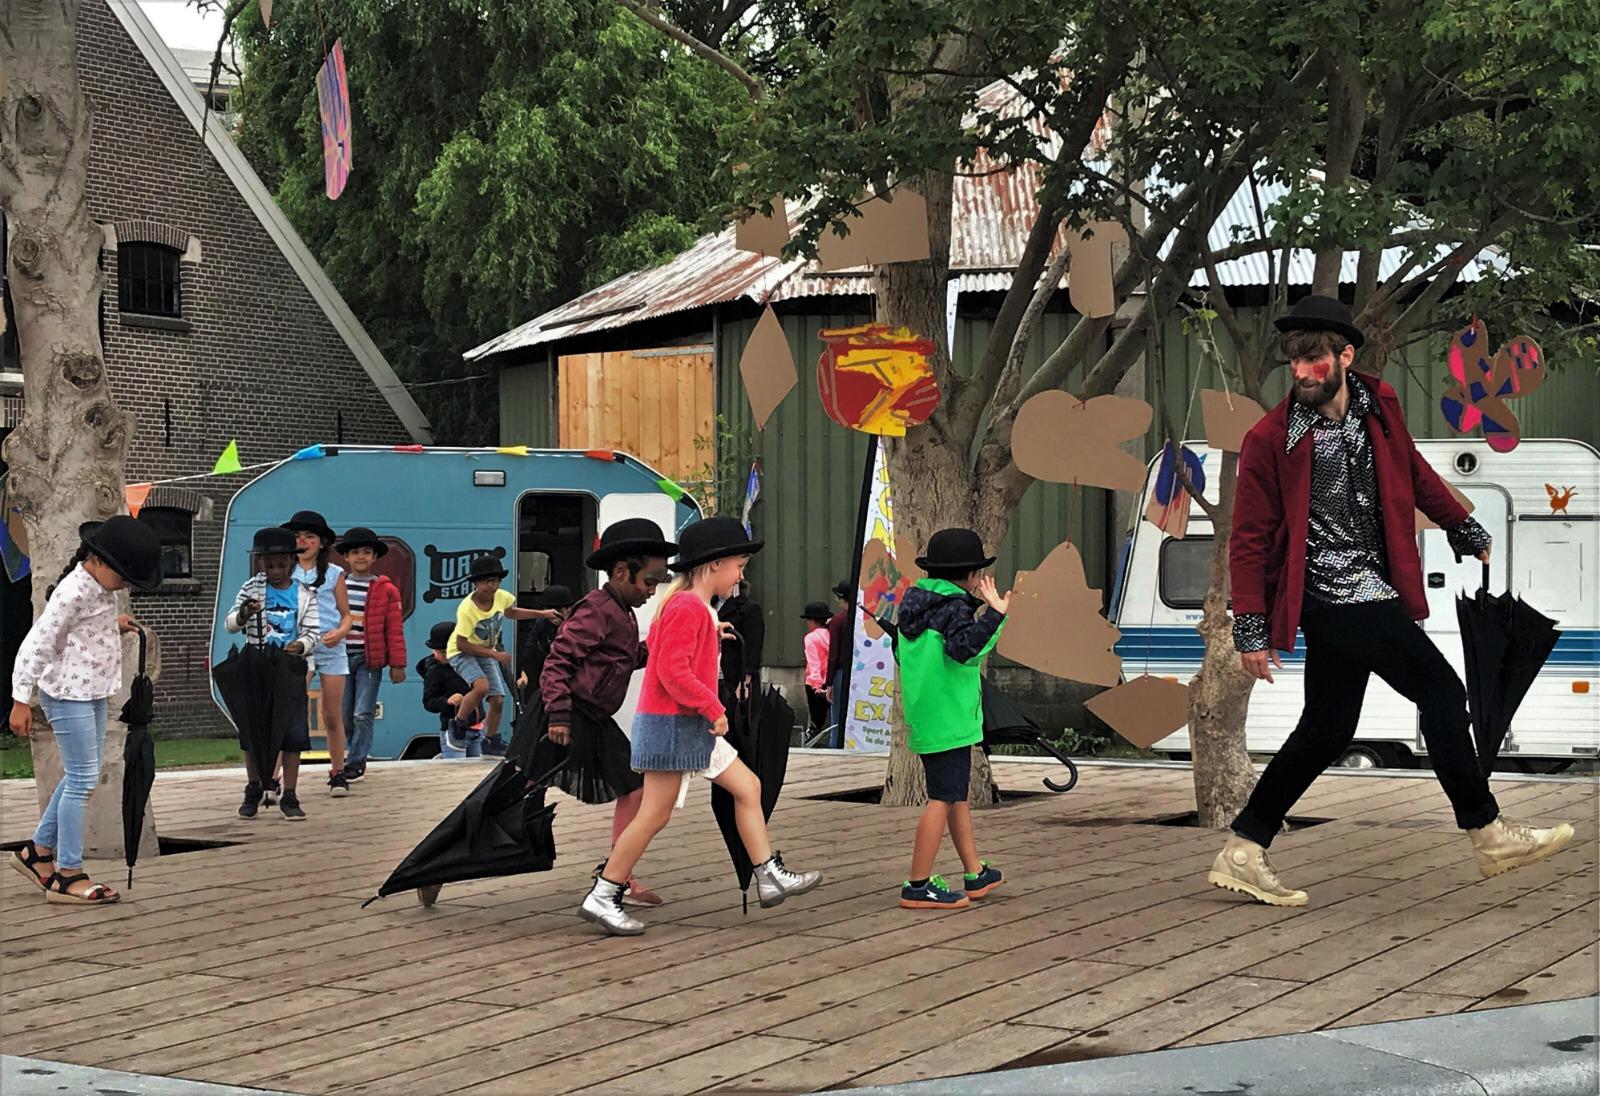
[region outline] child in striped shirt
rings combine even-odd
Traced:
[[[407,654],[404,640],[401,595],[397,586],[387,577],[374,571],[376,561],[388,552],[388,546],[372,529],[354,526],[335,547],[349,565],[345,578],[347,602],[353,619],[346,641],[350,677],[343,701],[343,716],[348,738],[343,777],[348,784],[363,779],[371,749],[377,701],[385,666],[394,685],[404,681]]]

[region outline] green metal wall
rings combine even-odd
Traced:
[[[552,417],[553,371],[548,361],[503,368],[498,373],[500,428],[500,444],[548,448],[555,444],[556,434]]]

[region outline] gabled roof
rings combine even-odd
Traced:
[[[234,142],[216,113],[203,111],[202,100],[182,65],[166,45],[135,0],[105,0],[109,8],[197,133],[205,119],[204,144],[226,175],[415,442],[426,445],[433,441],[428,420],[307,248]]]
[[[820,272],[812,261],[769,258],[736,249],[732,226],[703,238],[666,264],[620,277],[466,352],[466,359],[477,360],[743,298],[757,304],[801,298],[871,294],[871,270]],[[1030,161],[1008,171],[998,170],[981,150],[971,169],[954,178],[950,265],[951,288],[958,293],[1006,291],[1037,212],[1039,165]],[[1209,246],[1217,251],[1258,235],[1254,199],[1247,183],[1232,197],[1210,232]],[[1265,253],[1219,263],[1218,275],[1225,286],[1269,286],[1277,279]],[[1310,286],[1315,256],[1308,250],[1295,250],[1290,257],[1289,284]],[[1016,95],[1008,84],[999,81],[979,93],[981,106],[1004,113]],[[1387,249],[1380,262],[1380,278],[1396,272],[1405,260],[1405,248]],[[1475,281],[1499,258],[1488,254],[1470,262],[1458,280]],[[1287,194],[1285,184],[1271,182],[1257,187],[1264,210]],[[1357,255],[1347,253],[1340,281],[1355,282]],[[1190,281],[1197,288],[1208,284],[1204,270]],[[1041,142],[1060,141],[1041,132]],[[799,219],[791,209],[791,229]]]

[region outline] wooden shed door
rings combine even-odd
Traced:
[[[697,449],[697,437],[709,444],[714,438],[715,401],[711,347],[693,346],[561,356],[558,363],[559,405],[559,446],[574,449],[616,449],[632,454],[674,480],[693,478],[694,471],[714,462],[711,449]]]

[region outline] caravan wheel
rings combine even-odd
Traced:
[[[1337,767],[1353,769],[1374,769],[1383,767],[1383,759],[1376,748],[1364,745],[1356,745],[1349,748],[1336,763]]]

